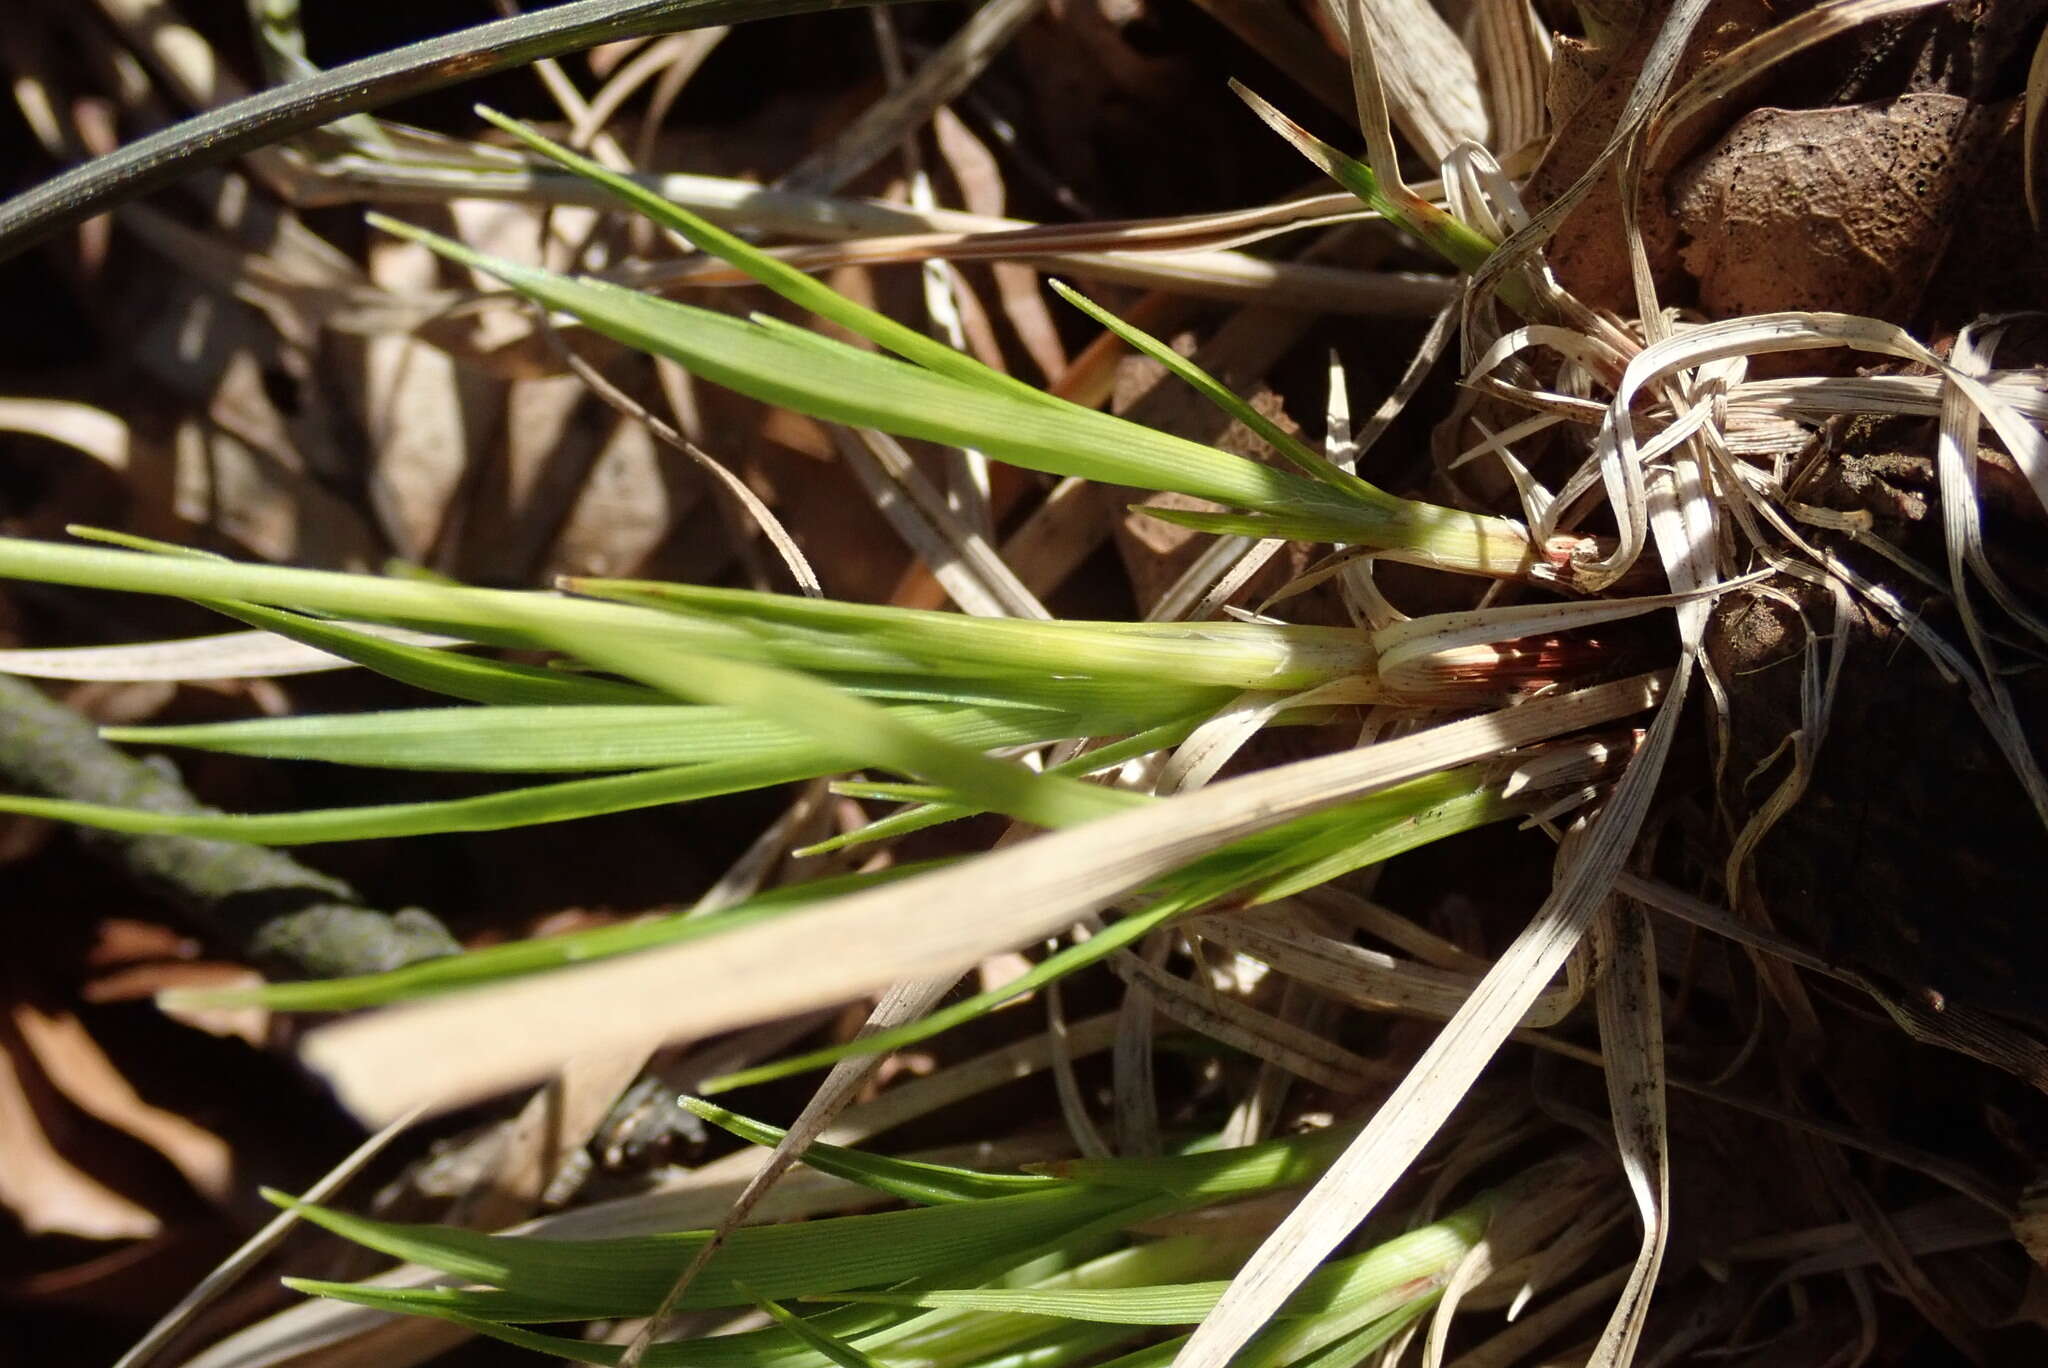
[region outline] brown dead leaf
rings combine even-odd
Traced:
[[[1756,109],[1743,117],[1711,151],[1674,179],[1678,223],[1688,240],[1681,253],[1684,264],[1700,281],[1700,304],[1715,317],[1782,310],[1825,309],[1903,321],[1927,282],[1974,175],[1978,120],[1972,103],[1954,95],[1916,94],[1889,101],[1817,110]]]
[[[50,1012],[22,1003],[14,1011],[15,1028],[54,1087],[81,1110],[159,1151],[200,1194],[223,1201],[230,1191],[234,1160],[225,1141],[181,1115],[146,1102],[96,1043],[81,1021],[69,1012]]]
[[[0,1202],[29,1234],[65,1234],[100,1240],[142,1239],[157,1235],[162,1225],[154,1213],[71,1163],[45,1127],[41,1113],[51,1101],[24,1039],[11,1028],[0,1027],[0,1155]]]

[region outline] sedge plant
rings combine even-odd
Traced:
[[[1029,828],[1071,829],[1177,799],[1147,791],[1146,776],[1274,725],[1323,722],[1379,707],[1468,714],[1574,681],[1554,651],[1501,652],[1452,623],[1439,653],[1427,622],[1352,629],[1251,620],[1126,623],[977,618],[688,585],[583,578],[537,593],[241,564],[110,534],[84,534],[99,546],[0,541],[0,576],[185,599],[421,691],[422,707],[373,713],[108,730],[117,743],[388,769],[518,774],[520,783],[478,796],[265,814],[165,813],[25,796],[0,796],[0,809],[120,832],[287,845],[522,827],[868,771],[841,791],[902,805],[815,854],[993,811]],[[570,1243],[380,1222],[308,1205],[304,1217],[368,1248],[440,1273],[446,1286],[294,1283],[307,1292],[389,1312],[441,1318],[524,1347],[588,1362],[615,1362],[621,1351],[546,1327],[652,1315],[691,1259],[709,1258],[674,1307],[766,1317],[762,1326],[652,1349],[643,1362],[745,1368],[920,1364],[940,1368],[1166,1363],[1179,1341],[1159,1335],[1201,1321],[1263,1230],[1254,1214],[1224,1238],[1150,1237],[1145,1226],[1310,1182],[1344,1136],[1331,1131],[1270,1144],[1078,1167],[1063,1175],[999,1175],[810,1147],[809,1163],[908,1207],[737,1233],[712,1256],[710,1232]],[[873,311],[514,121],[484,116],[533,151],[606,188],[626,206],[877,348],[866,351],[766,317],[745,319],[504,261],[389,218],[376,224],[500,281],[546,310],[756,399],[826,420],[976,450],[1024,469],[1209,500],[1212,510],[1144,510],[1204,532],[1331,544],[1492,580],[1569,583],[1570,565],[1534,543],[1522,523],[1391,495],[1280,429],[1176,353],[1068,290],[1067,298],[1266,437],[1286,467],[1236,456],[1053,398]],[[731,1088],[908,1045],[1131,950],[1197,912],[1273,904],[1412,847],[1490,822],[1540,816],[1580,801],[1620,751],[1539,739],[1442,763],[1226,838],[1136,885],[1114,913],[1010,983],[896,1027],[712,1081]],[[686,950],[920,878],[928,867],[900,865],[778,888],[706,916],[676,915],[441,958],[361,978],[170,994],[192,1004],[328,1013],[432,999],[624,956]],[[1497,1218],[1529,1195],[1518,1187],[1361,1242],[1304,1285],[1238,1360],[1270,1368],[1348,1364],[1412,1328],[1474,1259],[1503,1257]],[[1433,207],[1414,229],[1468,269],[1491,244]],[[1367,168],[1342,159],[1338,177],[1391,215],[1414,215],[1418,201],[1375,191]],[[1298,1070],[1342,1070],[1255,1026],[1245,1038]],[[698,1102],[699,1113],[755,1142],[775,1144],[772,1130]],[[498,659],[502,647],[550,655],[549,666]],[[1559,624],[1516,616],[1533,638]]]

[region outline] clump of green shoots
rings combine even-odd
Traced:
[[[841,791],[902,806],[811,851],[820,854],[991,811],[1039,828],[1074,827],[1172,799],[1113,781],[1164,759],[1193,787],[1259,727],[1347,719],[1378,705],[1469,712],[1560,683],[1596,661],[1555,643],[1546,610],[1511,610],[1506,631],[1403,621],[1374,632],[1272,622],[1129,623],[985,619],[674,584],[578,579],[542,594],[245,565],[99,533],[115,547],[0,541],[0,576],[182,598],[424,691],[431,705],[379,713],[108,730],[117,742],[389,769],[573,775],[465,798],[269,814],[156,813],[46,798],[0,797],[0,809],[118,831],[279,844],[375,839],[563,821],[863,771],[890,777],[841,783]],[[807,1161],[909,1209],[738,1231],[688,1286],[680,1310],[764,1313],[767,1326],[654,1349],[643,1362],[726,1368],[947,1368],[1164,1365],[1181,1342],[1156,1333],[1202,1320],[1272,1220],[1251,1207],[1215,1237],[1145,1235],[1146,1225],[1312,1181],[1346,1137],[1331,1131],[1259,1146],[1081,1166],[1062,1174],[999,1175],[810,1147]],[[747,320],[510,263],[388,218],[375,221],[598,331],[754,398],[824,419],[972,449],[1030,470],[1211,500],[1214,511],[1144,510],[1203,531],[1327,543],[1492,579],[1553,580],[1561,573],[1517,522],[1392,496],[1294,438],[1166,347],[1066,289],[1068,299],[1261,433],[1292,469],[1263,465],[1047,396],[875,312],[515,122],[485,111],[496,126],[806,310],[882,348],[870,353],[764,317]],[[1612,753],[1540,745],[1438,765],[1205,851],[1141,885],[1119,914],[1009,983],[896,1028],[712,1081],[727,1089],[913,1043],[1122,952],[1195,912],[1273,903],[1452,832],[1576,803]],[[302,1290],[385,1311],[442,1318],[529,1349],[602,1364],[620,1351],[533,1327],[652,1315],[709,1233],[563,1243],[371,1221],[308,1204],[304,1217],[371,1249],[439,1271],[461,1285],[410,1288],[300,1281]],[[1452,1283],[1516,1247],[1499,1222],[1537,1200],[1543,1239],[1568,1225],[1570,1175],[1550,1171],[1400,1234],[1379,1232],[1310,1280],[1237,1360],[1263,1368],[1341,1368],[1412,1328]],[[897,866],[777,889],[708,916],[679,915],[467,953],[362,978],[171,994],[191,1005],[255,1004],[287,1012],[377,1007],[736,933],[926,872]],[[1492,244],[1411,195],[1387,197],[1358,163],[1334,159],[1332,172],[1469,269]],[[700,1114],[764,1144],[776,1133],[700,1102]],[[468,647],[548,652],[554,666],[516,664]],[[452,646],[394,639],[392,627],[432,633]]]

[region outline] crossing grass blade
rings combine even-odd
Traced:
[[[742,1280],[766,1295],[784,1297],[888,1285],[903,1279],[934,1276],[1017,1255],[1143,1205],[1126,1192],[1064,1184],[1042,1191],[794,1224],[747,1227],[735,1232],[678,1304],[685,1310],[746,1305],[733,1283]],[[485,1235],[452,1227],[379,1222],[320,1207],[304,1207],[304,1218],[369,1249],[496,1289],[492,1294],[449,1289],[394,1289],[392,1302],[502,1309],[485,1318],[542,1321],[646,1315],[711,1234],[703,1231],[637,1238],[567,1241]]]
[[[796,654],[806,640],[865,647],[879,659],[895,653],[933,670],[955,673],[1042,671],[1052,662],[1063,673],[1245,688],[1295,689],[1349,674],[1369,674],[1377,657],[1367,637],[1351,629],[1227,621],[1191,623],[1055,621],[985,618],[683,584],[577,578],[562,581],[572,592],[647,608],[700,614],[729,625],[751,624],[763,641],[790,641],[780,662],[829,669],[828,657],[801,658]]]
[[[105,739],[125,743],[187,747],[229,754],[417,770],[527,772],[623,770],[742,760],[801,750],[814,744],[788,727],[727,705],[659,705],[462,708],[259,719],[228,723],[102,729]],[[982,749],[1149,729],[1158,713],[1132,698],[1083,713],[1050,709],[891,703],[887,711],[946,738]]]
[[[698,916],[675,914],[552,936],[513,941],[426,960],[379,973],[344,978],[223,987],[168,989],[158,995],[158,1002],[170,1008],[220,1008],[257,1006],[281,1012],[336,1012],[402,1002],[734,930],[827,898],[879,886],[937,868],[950,861],[909,862],[883,870],[826,877],[762,893],[725,911]]]
[[[1297,820],[1217,852],[1158,882],[1165,894],[1143,910],[1124,915],[1088,939],[1053,953],[998,987],[956,1002],[909,1023],[703,1081],[701,1091],[713,1095],[825,1067],[847,1058],[904,1048],[980,1017],[1004,1003],[1048,985],[1134,945],[1175,918],[1235,895],[1253,902],[1268,901],[1445,836],[1521,812],[1526,806],[1501,797],[1498,782],[1488,784],[1489,766],[1467,766],[1423,778],[1325,813]]]
[[[926,1205],[975,1200],[1056,1186],[1061,1180],[1045,1175],[988,1173],[962,1167],[878,1156],[815,1140],[804,1148],[802,1163],[902,1200]],[[698,1098],[683,1097],[680,1103],[701,1119],[760,1147],[772,1149],[788,1134],[783,1128],[767,1125]]]
[[[1482,1199],[1438,1221],[1332,1263],[1308,1280],[1277,1314],[1278,1321],[1340,1317],[1371,1322],[1440,1287],[1485,1230],[1495,1204],[1491,1199]],[[1198,1323],[1214,1306],[1228,1286],[1227,1279],[1096,1290],[976,1288],[899,1293],[850,1292],[842,1299],[858,1303],[1030,1314],[1134,1325],[1180,1325]]]
[[[504,120],[521,139],[615,189],[626,203],[689,237],[794,301],[913,359],[902,360],[857,349],[771,320],[746,321],[592,280],[568,278],[481,254],[466,245],[394,220],[372,216],[373,224],[495,278],[526,296],[630,347],[673,360],[705,378],[761,401],[832,421],[984,452],[1020,467],[1107,483],[1184,493],[1287,519],[1308,539],[1365,544],[1475,574],[1517,578],[1536,568],[1527,536],[1511,521],[1395,498],[1336,470],[1333,484],[1282,471],[1041,394],[846,300],[732,237]]]

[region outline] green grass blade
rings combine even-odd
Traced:
[[[1326,509],[1339,523],[1358,510],[1308,479],[1077,406],[967,384],[896,359],[816,343],[814,335],[758,326],[726,315],[587,280],[573,280],[477,253],[464,245],[393,220],[374,218],[375,224],[482,272],[624,344],[677,361],[704,378],[759,400],[824,419],[957,446],[973,447],[1025,468],[1150,489],[1170,489],[1245,507]]]
[[[891,839],[946,822],[980,814],[984,809],[945,800],[942,795],[938,801],[922,802],[917,808],[879,818],[856,830],[795,850],[796,857],[808,857],[879,840]],[[1203,711],[1139,731],[1130,736],[1086,752],[1065,762],[1047,767],[1046,773],[1070,775],[1085,774],[1175,745],[1186,738],[1210,713]],[[837,785],[851,794],[857,792],[854,785]]]
[[[1309,1279],[1276,1316],[1286,1318],[1343,1314],[1370,1320],[1389,1313],[1422,1293],[1436,1290],[1484,1229],[1485,1210],[1460,1214],[1382,1244],[1365,1253],[1332,1263]],[[1190,1325],[1205,1318],[1229,1286],[1228,1278],[1108,1289],[987,1288],[938,1290],[914,1293],[846,1293],[846,1299],[860,1303],[1036,1315],[1134,1325]]]
[[[776,1298],[879,1286],[972,1266],[1060,1238],[1133,1206],[1128,1193],[1063,1185],[1040,1192],[783,1225],[747,1227],[733,1233],[677,1304],[683,1311],[745,1304],[732,1284],[741,1280]],[[304,1218],[371,1250],[544,1303],[553,1319],[648,1315],[711,1236],[709,1231],[620,1239],[569,1241],[486,1235],[450,1227],[379,1222],[316,1206],[298,1206]]]
[[[730,624],[753,622],[764,637],[803,630],[866,646],[878,656],[901,654],[939,671],[1045,671],[1142,680],[1149,688],[1198,686],[1290,690],[1373,669],[1375,654],[1363,635],[1351,629],[1235,622],[1145,623],[996,619],[660,582],[576,579],[564,583],[576,592],[643,607],[689,611]]]
[[[1342,494],[1376,506],[1394,508],[1406,503],[1338,466],[1273,421],[1178,351],[1105,309],[1056,278],[1046,282],[1061,297],[1136,350],[1159,363],[1228,416],[1242,423],[1307,475]]]
[[[815,1140],[802,1151],[803,1164],[904,1200],[924,1205],[991,1198],[1058,1185],[1060,1180],[1041,1175],[988,1173],[954,1166],[876,1156]],[[785,1137],[787,1131],[743,1116],[703,1100],[685,1096],[678,1101],[698,1117],[755,1145],[771,1149]]]
[[[500,1293],[437,1288],[390,1288],[371,1283],[347,1283],[288,1277],[280,1281],[294,1290],[395,1315],[412,1315],[450,1321],[477,1333],[520,1346],[574,1345],[591,1352],[559,1354],[570,1361],[613,1363],[624,1347],[562,1338],[523,1328],[546,1320],[561,1308],[542,1298],[512,1298]],[[807,1344],[778,1326],[765,1329],[701,1338],[679,1344],[659,1345],[645,1362],[685,1365],[689,1368],[831,1368],[831,1364]],[[839,1336],[868,1338],[895,1327],[931,1316],[911,1308],[845,1306],[810,1318]]]
[[[1074,1322],[1034,1333],[1013,1325],[993,1353],[932,1354],[919,1358],[921,1368],[1064,1368],[1089,1362],[1104,1349],[1130,1339],[1130,1329]],[[651,1346],[641,1361],[645,1368],[830,1368],[832,1362],[777,1327],[774,1333],[787,1336],[784,1344],[751,1343],[737,1352],[726,1343],[769,1333],[764,1331]],[[617,1365],[626,1347],[531,1331],[444,1313],[442,1317],[500,1341],[570,1362]],[[1034,1328],[1044,1323],[1035,1319],[1024,1324]],[[372,1304],[354,1295],[345,1299]]]
[[[841,1368],[883,1368],[882,1364],[849,1343],[830,1334],[790,1312],[774,1301],[755,1292],[752,1288],[739,1284],[741,1290],[778,1325]]]
[[[565,168],[605,188],[628,207],[661,226],[676,231],[700,249],[723,260],[805,311],[826,319],[926,369],[972,386],[1005,392],[1038,402],[1055,402],[1023,382],[991,368],[921,332],[860,305],[818,281],[640,185],[551,140],[521,122],[479,104],[479,116]]]
[[[422,709],[171,726],[105,728],[104,738],[122,743],[187,747],[228,754],[406,769],[524,773],[639,769],[776,757],[816,746],[812,740],[782,724],[730,706],[659,704],[610,707],[568,706]],[[897,704],[886,707],[891,715],[961,745],[988,748],[1123,731],[1132,719],[1120,713],[1088,718],[1051,710]]]
[[[263,845],[295,845],[499,829],[563,821],[693,800],[802,780],[849,767],[848,758],[813,743],[776,757],[678,767],[528,787],[462,799],[400,803],[273,814],[172,814],[21,795],[0,795],[0,810],[129,834],[186,836]]]
[[[1306,1185],[1321,1175],[1359,1129],[1354,1124],[1244,1146],[1149,1158],[1076,1159],[1031,1166],[1032,1170],[1086,1185],[1114,1187],[1151,1194],[1171,1196],[1193,1204]]]
[[[542,649],[547,644],[533,629],[565,624],[600,628],[662,642],[678,650],[744,651],[755,648],[752,634],[702,618],[530,592],[471,588],[368,575],[166,556],[0,537],[0,577],[196,600],[232,600],[436,632],[490,644]]]
[[[477,703],[515,705],[647,704],[661,696],[634,684],[468,655],[461,652],[393,642],[326,621],[245,602],[199,598],[201,606],[256,627],[333,654],[386,677],[427,691]]]
[[[1233,81],[1233,88],[1255,113],[1306,158],[1376,211],[1403,226],[1464,273],[1476,272],[1498,244],[1445,211],[1413,195],[1398,198],[1384,189],[1370,167],[1319,139],[1257,95]]]
[[[553,643],[583,659],[688,700],[736,706],[819,738],[821,745],[843,745],[857,755],[858,763],[880,766],[953,787],[995,811],[1045,826],[1061,826],[1129,809],[1136,796],[1056,776],[1044,776],[945,739],[887,709],[803,675],[754,663],[702,657],[684,661],[673,653],[600,631],[573,627],[556,633]]]

